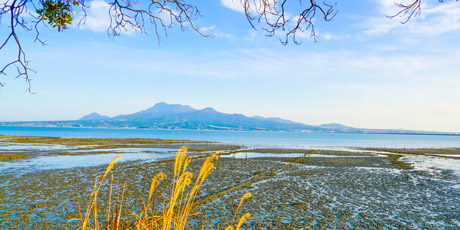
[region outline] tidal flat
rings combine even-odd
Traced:
[[[75,229],[78,224],[74,221],[68,221],[84,212],[97,175],[103,174],[113,155],[122,155],[125,160],[118,163],[113,171],[114,178],[121,184],[126,184],[126,191],[123,198],[124,226],[128,227],[135,220],[127,214],[137,212],[148,195],[149,187],[153,177],[160,172],[165,172],[168,178],[159,185],[158,192],[168,187],[171,181],[175,152],[183,145],[189,146],[189,154],[194,158],[189,168],[196,174],[207,155],[216,152],[220,155],[214,169],[201,188],[194,211],[201,213],[192,217],[191,229],[223,229],[231,223],[241,197],[248,191],[253,197],[244,201],[237,218],[248,211],[252,217],[242,226],[246,229],[460,229],[460,223],[460,151],[456,149],[362,149],[350,151],[299,149],[260,149],[210,142],[146,139],[130,139],[22,137],[0,135],[0,156],[5,156],[0,163],[0,229]],[[109,188],[104,186],[101,193],[100,208],[104,210]],[[163,197],[159,197],[155,206],[161,210]],[[116,189],[120,189],[121,185],[115,185]]]

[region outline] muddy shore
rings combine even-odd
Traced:
[[[165,172],[170,180],[174,151],[183,145],[189,146],[189,154],[195,157],[190,167],[195,172],[199,169],[205,156],[217,150],[220,154],[216,168],[205,182],[198,197],[196,210],[202,214],[194,216],[195,222],[190,227],[200,229],[204,223],[206,228],[223,229],[230,223],[242,194],[251,192],[253,197],[245,201],[239,213],[251,212],[251,219],[243,226],[248,229],[319,229],[323,228],[358,229],[456,229],[460,228],[460,189],[456,188],[459,179],[453,170],[423,170],[414,166],[414,161],[404,160],[411,157],[446,158],[451,162],[459,160],[459,149],[414,150],[394,149],[370,149],[354,152],[295,149],[248,149],[243,146],[223,145],[218,143],[141,139],[91,139],[39,138],[0,136],[0,155],[7,159],[0,162],[0,229],[74,229],[77,223],[68,220],[79,216],[78,203],[84,208],[96,176],[104,172],[109,161],[93,167],[53,168],[34,167],[34,159],[55,159],[48,156],[78,157],[117,153],[128,155],[143,154],[141,159],[118,163],[114,170],[114,176],[121,184],[126,182],[127,188],[123,205],[126,213],[137,212],[148,192],[148,188],[153,176],[159,172]],[[170,184],[166,179],[159,189]],[[127,218],[123,221],[128,225],[133,219]],[[165,157],[144,158],[149,155]],[[19,167],[22,163],[28,167]],[[107,199],[101,194],[101,200]]]

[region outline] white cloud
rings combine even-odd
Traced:
[[[437,35],[453,31],[456,31],[460,29],[460,4],[451,3],[453,4],[444,3],[432,8],[427,9],[422,11],[422,14],[425,14],[424,19],[416,22],[415,25],[411,26],[411,31],[419,34],[430,35]]]
[[[111,22],[110,14],[114,12],[110,12],[110,4],[104,1],[100,0],[95,0],[90,3],[90,7],[87,10],[87,14],[85,18],[80,25],[81,28],[90,30],[97,33],[102,32],[106,32],[110,26]],[[127,35],[133,34],[139,30],[129,25],[127,25],[126,28],[117,29],[117,32]],[[80,13],[81,17],[83,17],[83,13]],[[159,13],[161,18],[162,13]]]
[[[319,37],[325,40],[341,40],[347,37],[346,35],[338,35],[326,32],[318,34]]]
[[[387,18],[383,18],[377,17],[379,18],[371,18],[367,19],[364,23],[365,27],[367,27],[366,31],[365,29],[365,34],[367,35],[374,36],[378,36],[386,34],[393,29],[401,25],[398,21],[389,19]]]
[[[211,35],[212,37],[221,38],[225,38],[232,39],[235,37],[231,34],[228,34],[223,32],[217,28],[213,25],[214,26],[204,27],[200,27],[199,30],[202,33],[206,35]]]
[[[221,0],[222,5],[225,7],[238,12],[244,13],[245,11],[243,6],[241,0]]]
[[[214,32],[214,31],[216,27],[213,25],[214,26],[205,27],[201,27],[199,28],[200,32],[201,32],[205,34]]]
[[[380,36],[394,31],[399,34],[434,36],[458,30],[460,29],[460,4],[455,2],[449,3],[436,3],[432,5],[427,4],[423,0],[421,7],[421,14],[413,16],[410,21],[403,25],[400,21],[405,21],[404,15],[390,19],[380,15],[376,17],[367,18],[363,24],[365,28],[365,35]],[[378,0],[379,10],[382,14],[390,16],[394,15],[402,9],[394,4],[394,0]],[[405,0],[403,3],[413,2],[413,0]]]
[[[250,12],[260,12],[264,10],[264,7],[267,12],[274,12],[276,11],[276,7],[280,5],[280,3],[275,0],[225,0],[221,0],[222,5],[225,7],[238,12],[243,13],[245,12],[245,9],[244,4],[248,4],[248,8]],[[268,17],[271,14],[267,14]]]
[[[97,32],[106,32],[108,27],[110,26],[110,18],[109,14],[110,6],[109,4],[103,1],[97,0],[90,2],[91,5],[87,11],[87,15],[85,21],[84,19],[84,24],[81,25],[82,28],[86,28],[92,31]]]
[[[159,9],[158,12],[157,16],[161,19],[166,26],[170,26],[174,24],[175,23],[174,18],[173,16],[172,18],[172,14],[175,15],[179,15],[179,12],[173,9],[169,9],[171,10],[171,12],[166,10]]]
[[[319,41],[324,40],[341,40],[351,37],[347,34],[338,34],[327,32],[320,30],[315,29],[315,34],[318,36],[319,40]],[[296,38],[299,39],[312,39],[311,30],[308,30],[308,31],[301,32],[303,31],[298,31],[296,34]]]

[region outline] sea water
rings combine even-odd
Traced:
[[[0,134],[7,135],[32,136],[42,136],[84,138],[149,138],[204,141],[213,141],[228,144],[232,144],[243,145],[249,147],[302,148],[327,149],[335,149],[356,147],[361,148],[439,148],[460,147],[460,136],[452,135],[417,135],[395,134],[367,134],[345,133],[315,133],[293,132],[272,132],[250,131],[212,131],[190,130],[164,130],[142,129],[121,129],[99,128],[72,128],[50,127],[24,127],[0,126]]]

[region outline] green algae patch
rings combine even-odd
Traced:
[[[53,144],[60,144],[72,146],[75,145],[90,145],[113,146],[114,144],[121,145],[126,145],[159,144],[172,144],[179,143],[177,144],[198,143],[211,143],[203,141],[179,140],[152,139],[146,138],[70,138],[48,137],[21,136],[14,136],[0,135],[0,142],[19,143],[30,143]]]
[[[390,148],[369,148],[366,150],[378,151],[382,151],[394,154],[415,155],[419,155],[432,156],[450,158],[460,158],[460,148],[420,148],[414,149],[406,148],[402,149]]]
[[[219,144],[215,143],[217,144],[210,144],[212,145],[207,144],[197,145],[193,145],[189,147],[189,151],[192,152],[218,152],[224,150],[238,150],[242,147],[238,145]]]
[[[58,153],[56,154],[58,155],[79,155],[76,153],[62,152]]]
[[[233,152],[231,153],[242,152],[246,152],[263,153],[301,153],[313,151],[315,150],[297,149],[287,149],[269,148],[250,148],[248,149],[244,149]],[[315,151],[314,153],[316,153]]]
[[[6,161],[18,159],[22,159],[29,158],[29,156],[27,155],[10,154],[9,154],[0,154],[0,161]]]
[[[410,169],[414,169],[413,168],[411,164],[400,160],[400,158],[403,156],[401,155],[387,155],[388,159],[390,159],[393,165],[397,166],[402,169],[406,170]]]

